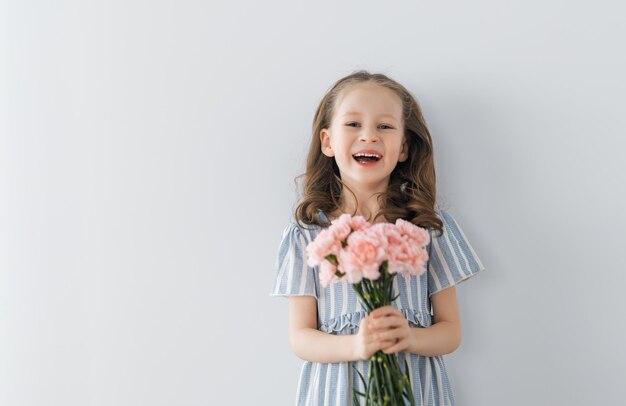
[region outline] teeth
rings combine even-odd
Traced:
[[[373,157],[379,159],[381,158],[381,156],[376,154],[368,154],[358,153],[353,156],[355,157]]]

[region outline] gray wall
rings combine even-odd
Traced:
[[[461,225],[488,271],[457,288],[463,328],[462,346],[445,357],[458,405],[615,405],[623,403],[626,368],[623,285],[626,281],[624,260],[625,196],[626,60],[622,40],[626,35],[625,7],[617,1],[331,2],[132,1],[2,1],[0,12],[0,405],[84,406],[293,404],[301,361],[290,350],[287,332],[287,299],[269,297],[279,239],[295,205],[294,177],[301,172],[313,115],[321,96],[336,79],[360,68],[386,73],[409,88],[420,101],[434,140],[440,199]]]

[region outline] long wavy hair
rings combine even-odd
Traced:
[[[320,209],[327,215],[338,211],[342,203],[342,190],[344,186],[356,198],[354,192],[341,180],[339,170],[334,157],[328,157],[322,153],[320,135],[321,130],[330,127],[336,103],[342,91],[353,85],[368,82],[387,87],[396,93],[402,102],[404,136],[408,146],[408,158],[403,162],[398,162],[390,176],[387,190],[377,194],[380,209],[373,218],[382,214],[388,222],[395,223],[396,219],[401,218],[421,227],[438,230],[440,236],[443,231],[443,222],[435,213],[436,191],[436,180],[432,139],[417,101],[405,87],[381,73],[370,73],[365,70],[359,70],[338,80],[325,95],[318,106],[313,122],[312,135],[306,165],[306,171],[293,179],[301,198],[294,214],[294,220],[301,223],[317,225],[323,227],[328,225],[317,215]],[[298,188],[298,180],[304,176],[303,189]]]

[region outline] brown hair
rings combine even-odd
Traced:
[[[443,221],[435,214],[436,188],[436,180],[432,140],[419,106],[416,100],[405,87],[381,73],[370,73],[365,70],[360,70],[338,80],[323,97],[317,109],[313,123],[313,131],[306,164],[306,171],[295,178],[296,185],[299,178],[304,177],[304,181],[302,198],[295,211],[294,217],[297,222],[322,226],[328,225],[318,218],[318,211],[322,210],[327,216],[339,209],[341,202],[341,192],[344,185],[354,196],[353,191],[342,182],[334,157],[328,157],[321,152],[320,130],[330,127],[337,99],[342,91],[352,85],[368,82],[387,87],[396,93],[402,101],[402,110],[404,134],[408,147],[408,158],[403,162],[398,162],[391,174],[387,190],[377,195],[381,209],[373,218],[382,214],[387,221],[394,224],[397,218],[401,218],[421,227],[438,229],[441,235],[443,231]]]

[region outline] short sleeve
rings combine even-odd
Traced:
[[[299,296],[306,295],[318,298],[318,293],[317,282],[315,276],[315,268],[308,266],[306,259],[306,240],[303,233],[296,223],[292,221],[283,231],[276,258],[273,285],[270,296]]]
[[[431,230],[431,242],[429,248],[428,273],[428,290],[429,296],[453,285],[457,285],[484,270],[485,268],[460,227],[451,214],[444,210],[439,210],[439,216],[443,222],[443,233],[439,236],[437,230]]]

